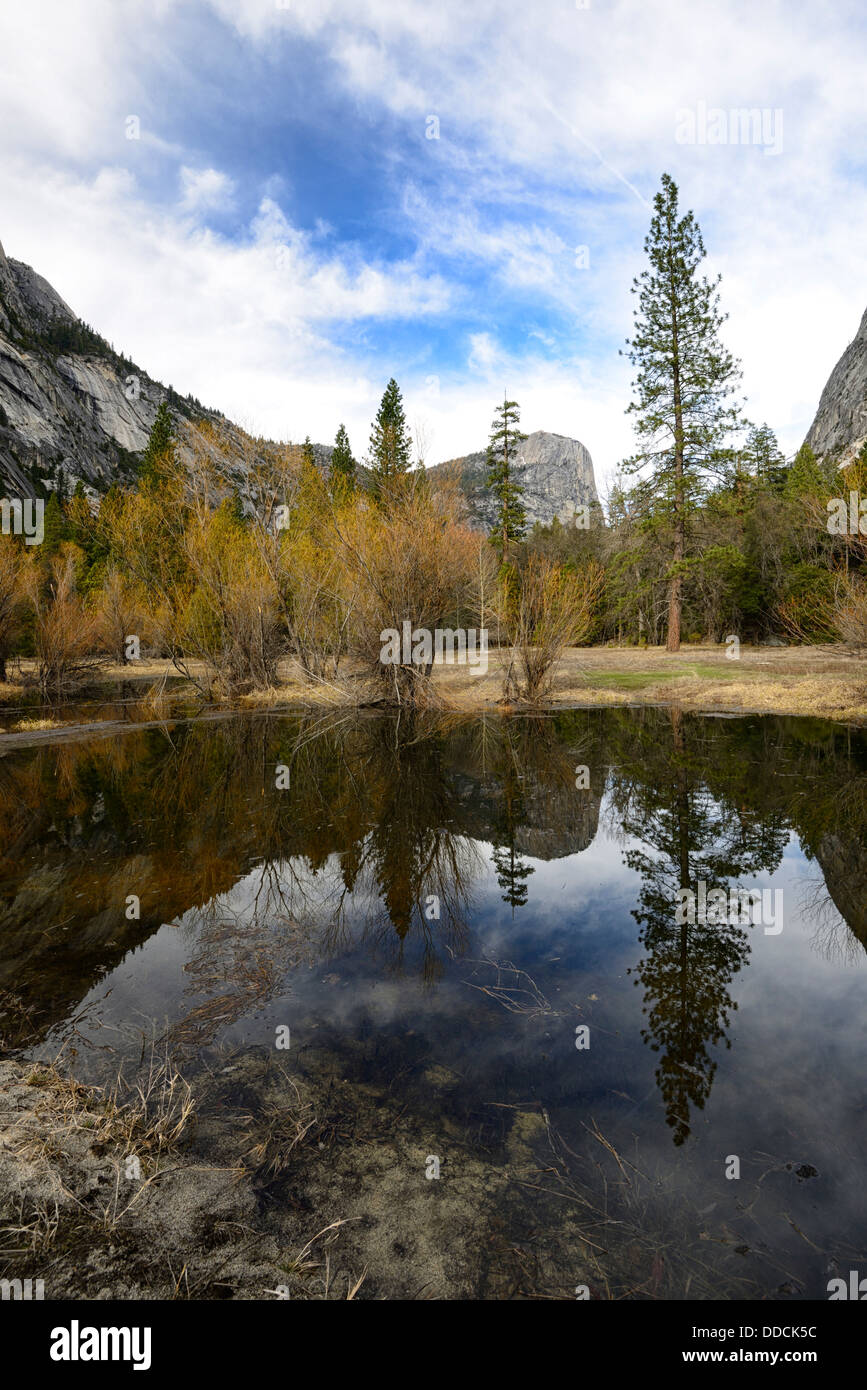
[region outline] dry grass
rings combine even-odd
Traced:
[[[194,1110],[191,1088],[166,1057],[160,1062],[152,1052],[148,1071],[142,1080],[130,1086],[120,1076],[107,1087],[87,1085],[63,1074],[56,1063],[36,1066],[27,1079],[29,1085],[43,1088],[52,1095],[57,1126],[36,1143],[50,1145],[50,1134],[87,1130],[90,1145],[105,1150],[116,1146],[156,1160],[166,1150],[177,1145],[191,1120]]]
[[[47,718],[38,718],[34,719],[23,719],[14,724],[12,730],[14,732],[23,732],[40,731],[63,727],[63,721]]]
[[[841,645],[764,648],[741,647],[739,661],[726,660],[724,647],[683,645],[681,652],[672,655],[662,648],[593,647],[568,649],[556,666],[552,688],[544,704],[550,708],[636,704],[673,704],[689,709],[738,713],[757,712],[821,717],[850,722],[867,722],[867,657]],[[310,680],[291,657],[280,664],[276,685],[231,702],[235,708],[254,710],[355,707],[366,703],[371,694],[357,665],[348,662],[338,682]],[[460,714],[503,706],[502,684],[510,653],[505,649],[489,651],[487,673],[477,675],[470,666],[436,662],[430,679],[440,707]],[[105,680],[146,675],[155,682],[140,709],[145,718],[165,718],[178,691],[163,691],[162,680],[175,673],[170,661],[154,661],[130,667],[105,668]],[[31,719],[23,720],[8,733],[48,731],[64,727],[60,721]],[[7,684],[0,692],[20,695],[20,687]]]
[[[149,1064],[141,1081],[129,1086],[120,1075],[110,1087],[86,1085],[63,1073],[57,1062],[35,1065],[25,1082],[45,1095],[30,1112],[20,1111],[19,1128],[6,1142],[22,1161],[36,1165],[34,1173],[50,1174],[54,1196],[36,1190],[21,1194],[15,1206],[7,1204],[0,1233],[4,1249],[44,1251],[54,1242],[61,1226],[60,1202],[74,1205],[85,1228],[94,1223],[105,1232],[113,1232],[147,1189],[168,1170],[162,1160],[178,1146],[190,1126],[195,1109],[190,1088],[166,1057],[160,1060],[152,1048]],[[109,1161],[116,1179],[100,1190],[98,1200],[83,1202],[70,1188],[81,1185],[81,1169]],[[140,1180],[132,1186],[125,1180],[124,1165],[132,1155],[140,1163]]]

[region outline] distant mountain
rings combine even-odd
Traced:
[[[817,412],[806,441],[820,457],[835,457],[844,462],[857,452],[867,437],[867,311],[865,311],[856,336],[846,349],[834,368],[822,393]]]
[[[519,446],[513,476],[525,489],[524,503],[529,527],[536,523],[549,524],[556,518],[565,522],[583,506],[593,506],[598,503],[592,458],[584,445],[577,440],[544,431],[535,431]],[[489,530],[494,522],[495,501],[486,486],[485,477],[486,451],[478,451],[462,457],[443,462],[430,471],[435,474],[448,470],[454,471],[460,480],[462,490],[467,498],[471,519],[478,528]]]
[[[104,492],[114,479],[128,484],[134,478],[160,403],[166,399],[175,413],[182,458],[185,434],[197,421],[210,420],[238,439],[238,476],[244,432],[217,411],[208,410],[192,397],[183,397],[150,376],[82,321],[47,281],[28,265],[6,256],[0,244],[0,495],[27,496],[54,487],[61,476],[67,492],[80,480],[96,493]],[[598,502],[592,460],[580,441],[538,430],[520,446],[514,477],[524,485],[528,522],[550,523],[556,516],[565,521],[581,506]],[[485,452],[481,451],[436,466],[431,472],[458,471],[472,523],[489,530],[496,506],[485,484]],[[333,446],[313,444],[319,467],[328,468]]]

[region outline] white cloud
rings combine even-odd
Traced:
[[[195,213],[227,208],[232,203],[234,187],[232,180],[224,173],[213,168],[194,169],[185,165],[180,168],[181,204],[184,210]]]

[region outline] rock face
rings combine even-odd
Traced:
[[[37,483],[53,486],[62,470],[67,487],[80,479],[96,491],[104,491],[115,477],[125,481],[133,476],[140,453],[144,449],[160,403],[167,396],[181,422],[210,414],[189,398],[181,398],[149,376],[80,321],[47,281],[24,263],[8,258],[0,245],[0,490],[14,495],[31,496]]]
[[[848,346],[833,370],[823,391],[817,412],[806,441],[819,456],[834,456],[845,462],[858,451],[867,437],[867,311],[865,311],[855,338]]]
[[[544,431],[535,431],[519,447],[514,472],[515,480],[525,488],[524,504],[529,528],[536,523],[549,524],[556,518],[565,522],[583,506],[594,507],[598,502],[592,459],[587,449],[577,440]],[[486,452],[480,451],[437,465],[433,472],[456,470],[467,499],[472,522],[479,528],[489,530],[494,522],[495,501],[486,485]]]

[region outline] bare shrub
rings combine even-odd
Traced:
[[[21,546],[10,536],[0,533],[0,681],[6,681],[6,662],[12,650],[20,628],[25,598],[25,587],[24,580],[26,564]]]
[[[185,599],[175,608],[173,637],[186,655],[202,660],[211,671],[213,682],[231,695],[247,690],[265,688],[275,683],[278,661],[286,646],[279,619],[271,580],[261,564],[245,530],[222,505],[217,511],[193,516],[184,533],[184,554],[193,583]]]
[[[833,605],[833,625],[841,640],[848,645],[857,648],[867,647],[867,586],[861,578],[850,577],[837,584]]]
[[[144,624],[143,606],[134,585],[117,565],[109,565],[94,604],[96,637],[101,649],[108,653],[120,666],[128,663],[127,648],[127,638],[132,635],[142,636]]]
[[[504,678],[504,698],[533,702],[541,698],[550,690],[555,669],[565,647],[585,641],[592,629],[596,604],[602,590],[603,570],[594,560],[577,572],[565,569],[536,554],[531,554],[524,570],[514,583],[504,579],[501,601],[505,623],[511,634],[511,654]]]
[[[47,570],[38,561],[31,561],[26,578],[26,587],[34,612],[34,643],[38,681],[44,696],[58,698],[70,694],[92,674],[98,665],[94,652],[96,640],[96,620],[76,588],[76,561],[78,553],[74,546],[66,545],[51,560]]]
[[[242,515],[227,483],[230,441],[214,430],[203,427],[189,433],[189,452],[184,464],[165,469],[160,487],[131,494],[113,520],[115,550],[143,607],[157,646],[169,654],[175,667],[207,696],[216,688],[230,696],[275,685],[278,662],[288,646],[275,580],[256,541],[254,524]],[[204,676],[192,668],[191,662],[201,662]]]
[[[404,623],[428,632],[465,625],[477,610],[480,567],[484,571],[490,548],[482,535],[467,528],[461,521],[462,502],[455,488],[449,485],[431,492],[425,477],[405,479],[375,506],[361,498],[335,522],[339,556],[355,589],[348,629],[350,649],[380,697],[401,704],[428,704],[437,702],[430,681],[433,661],[382,663],[383,632],[402,632]]]

